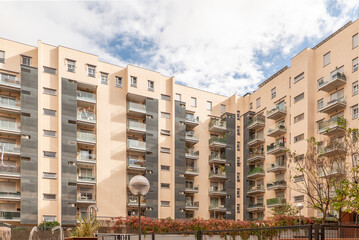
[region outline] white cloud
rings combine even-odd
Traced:
[[[299,52],[298,46],[306,40],[316,41],[340,27],[347,21],[357,17],[359,9],[359,0],[340,0],[336,2],[325,0],[301,0],[297,1],[277,0],[267,0],[245,1],[231,0],[225,1],[209,0],[153,1],[126,0],[117,2],[10,2],[1,2],[1,37],[7,38],[35,45],[37,39],[56,45],[62,45],[97,54],[103,60],[122,65],[127,65],[126,57],[117,56],[114,52],[119,48],[130,48],[136,46],[133,40],[153,43],[151,49],[141,49],[144,60],[136,63],[171,76],[175,76],[177,80],[187,85],[227,95],[237,92],[242,94],[249,90],[254,90],[259,82],[264,80],[264,72],[274,63],[258,59],[256,54],[269,55],[275,51],[281,53],[281,57],[288,59],[295,53]],[[109,43],[121,37],[121,46],[114,46]],[[330,15],[333,11],[335,6],[335,16]]]

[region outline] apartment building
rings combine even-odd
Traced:
[[[97,214],[100,219],[138,215],[138,203],[127,187],[128,182],[134,175],[145,175],[151,183],[150,191],[140,203],[142,215],[154,218],[219,218],[249,220],[271,217],[273,207],[286,202],[294,204],[302,201],[305,207],[301,214],[308,216],[318,216],[316,212],[307,205],[305,197],[294,190],[291,185],[300,182],[301,178],[293,178],[294,164],[286,159],[285,148],[303,155],[308,147],[305,139],[314,136],[318,139],[327,139],[340,135],[341,129],[334,123],[337,116],[344,116],[352,127],[358,127],[358,43],[359,21],[350,22],[313,48],[307,48],[292,58],[290,67],[285,67],[261,84],[255,92],[240,96],[227,97],[192,88],[175,83],[174,78],[153,71],[130,65],[122,67],[100,61],[97,56],[65,47],[46,44],[39,41],[36,47],[0,38],[0,149],[3,156],[0,168],[0,221],[16,225],[34,225],[44,221],[58,220],[63,225],[74,225],[77,215],[85,216],[89,205],[96,204],[99,210]]]

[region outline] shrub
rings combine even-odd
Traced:
[[[56,221],[49,221],[47,222],[43,222],[39,224],[38,229],[41,230],[51,230],[53,227],[61,225]]]

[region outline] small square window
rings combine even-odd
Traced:
[[[96,67],[91,65],[88,65],[88,76],[91,77],[95,77]]]
[[[207,101],[207,109],[208,111],[212,111],[212,102],[211,101]]]
[[[273,88],[271,91],[271,97],[272,99],[276,97],[276,88]]]
[[[181,94],[176,93],[175,98],[175,100],[180,101],[181,101]]]
[[[5,51],[0,51],[0,63],[5,63]]]
[[[353,70],[351,71],[355,72],[358,71],[358,57],[352,60],[352,64]]]
[[[106,84],[107,86],[108,82],[108,74],[106,73],[101,73],[101,82],[102,84]]]
[[[148,80],[148,90],[150,91],[154,91],[154,81]]]
[[[30,66],[31,64],[31,57],[25,56],[21,56],[22,60],[22,64],[25,65]]]
[[[67,71],[70,72],[75,72],[75,61],[71,60],[68,59],[67,62]]]
[[[130,79],[131,83],[131,87],[137,87],[137,77],[131,76]]]
[[[330,64],[330,52],[326,53],[323,57],[323,67],[328,66],[326,65]]]
[[[115,79],[115,86],[118,87],[122,88],[122,77],[120,77],[116,76]]]

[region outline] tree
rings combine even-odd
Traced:
[[[275,216],[279,215],[294,216],[298,213],[298,210],[290,204],[288,203],[283,203],[282,205],[275,207],[272,210],[272,214]]]

